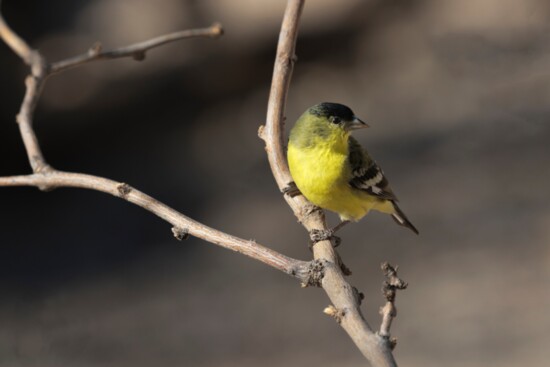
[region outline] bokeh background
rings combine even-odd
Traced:
[[[378,213],[342,230],[341,256],[354,273],[351,282],[366,294],[365,312],[370,324],[378,328],[382,261],[398,264],[411,287],[398,295],[399,314],[392,331],[399,340],[395,355],[402,366],[515,366],[547,364],[550,357],[550,206],[550,3],[545,0],[369,0],[317,0],[306,3],[297,50],[298,57],[288,102],[287,121],[294,121],[307,107],[321,101],[344,102],[373,127],[356,135],[386,171],[405,211],[422,233],[417,237]],[[181,243],[173,240],[169,225],[137,207],[100,193],[64,188],[46,194],[31,188],[1,188],[0,193],[0,366],[362,366],[363,358],[335,322],[320,311],[329,303],[322,290],[300,288],[296,281],[257,262],[193,238]],[[219,40],[185,40],[150,52],[144,63],[126,59],[90,64],[49,79],[36,113],[35,124],[47,160],[58,169],[96,174],[127,182],[194,218],[229,233],[256,240],[295,258],[310,259],[306,234],[290,212],[273,181],[257,130],[264,120],[275,49],[285,1],[223,0],[189,1],[167,0],[4,0],[3,13],[11,26],[52,61],[83,52],[98,39],[108,48],[143,40],[163,33],[222,22],[227,34]],[[4,43],[0,43],[0,176],[30,172],[14,118],[22,101],[26,68]]]

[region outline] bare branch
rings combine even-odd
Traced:
[[[6,23],[0,12],[0,36],[31,68],[31,73],[26,80],[26,91],[17,120],[28,157],[34,174],[8,177],[0,177],[0,186],[33,186],[46,190],[62,187],[71,187],[95,190],[116,196],[139,206],[172,224],[175,237],[180,240],[185,239],[189,234],[220,246],[248,256],[299,279],[303,283],[309,283],[310,263],[290,258],[255,242],[239,238],[214,229],[191,219],[153,198],[125,184],[97,176],[59,171],[48,165],[41,151],[39,143],[33,128],[33,114],[45,82],[50,75],[93,60],[108,59],[130,56],[143,59],[145,52],[152,48],[181,39],[195,37],[219,37],[223,32],[221,25],[216,24],[208,28],[182,31],[166,35],[125,47],[103,52],[97,46],[92,52],[50,65],[39,52],[30,48]]]
[[[191,219],[164,204],[126,184],[95,176],[58,171],[49,166],[43,156],[32,125],[34,110],[48,76],[91,61],[131,56],[138,60],[143,59],[147,50],[175,40],[192,37],[217,37],[222,34],[221,26],[215,25],[207,29],[178,32],[125,47],[103,52],[100,45],[95,46],[86,54],[49,65],[38,51],[32,49],[10,29],[0,15],[0,36],[31,68],[31,75],[26,79],[27,90],[17,119],[28,157],[34,173],[29,175],[5,177],[0,177],[0,186],[34,186],[44,190],[62,187],[83,188],[108,193],[135,204],[156,215],[173,225],[172,230],[176,238],[182,240],[191,235],[243,254],[284,272],[301,280],[303,285],[319,285],[323,287],[333,304],[324,311],[333,316],[347,332],[366,358],[375,366],[396,367],[387,337],[374,333],[364,319],[360,311],[361,294],[345,280],[342,263],[330,240],[319,241],[313,247],[314,261],[306,262],[290,258],[261,245],[221,232]],[[260,135],[265,141],[270,164],[279,189],[285,193],[285,199],[301,222],[309,230],[327,230],[323,211],[309,203],[303,196],[291,189],[292,181],[284,155],[283,140],[285,103],[295,57],[294,52],[299,22],[304,0],[288,0],[280,35],[270,95],[265,129],[260,129]]]
[[[144,60],[147,51],[165,44],[184,39],[193,38],[217,38],[224,34],[221,24],[215,23],[211,27],[200,29],[185,30],[164,35],[148,40],[130,45],[106,51],[102,51],[101,43],[97,43],[89,49],[87,53],[64,60],[52,63],[50,69],[50,73],[54,74],[89,62],[104,59],[111,59],[127,57],[131,57],[138,61]]]
[[[397,290],[402,290],[407,288],[408,284],[397,276],[398,266],[394,267],[387,262],[381,263],[381,268],[387,279],[383,284],[382,291],[386,299],[386,303],[379,311],[382,316],[382,320],[380,328],[379,335],[389,340],[393,349],[397,342],[395,338],[391,338],[390,330],[393,319],[397,316],[397,310],[395,306],[395,299]]]
[[[310,203],[301,195],[290,195],[292,179],[288,167],[284,153],[284,144],[283,139],[285,106],[294,62],[296,58],[294,54],[300,16],[305,0],[288,0],[280,33],[267,111],[266,126],[259,131],[260,138],[264,139],[271,168],[275,179],[280,190],[285,193],[284,197],[296,216],[308,231],[317,230],[325,231],[328,229],[325,222],[324,213]],[[362,315],[360,309],[360,299],[355,288],[350,285],[345,279],[340,266],[339,258],[330,240],[317,242],[313,247],[314,259],[323,261],[324,269],[321,285],[333,304],[324,311],[333,316],[346,331],[363,354],[373,366],[397,366],[392,354],[390,345],[386,339],[373,332]]]
[[[47,78],[52,75],[95,60],[131,57],[137,60],[143,60],[147,51],[151,49],[177,40],[200,37],[219,38],[223,33],[223,27],[217,23],[208,28],[185,30],[164,35],[142,42],[107,51],[101,51],[101,45],[97,44],[90,49],[88,53],[51,64],[37,51],[33,49],[8,26],[0,11],[0,36],[16,54],[22,58],[31,68],[31,73],[26,80],[26,93],[17,118],[20,131],[31,167],[35,173],[45,172],[52,169],[47,163],[42,152],[36,135],[33,129],[33,114]],[[48,188],[40,187],[43,191]]]
[[[47,63],[38,51],[31,49],[27,43],[22,39],[8,26],[0,11],[0,36],[17,55],[23,59],[25,63],[31,67],[31,73],[26,80],[26,93],[20,110],[16,118],[24,144],[30,164],[34,172],[40,172],[50,168],[45,161],[36,136],[32,127],[32,117],[39,97],[45,81],[47,67]]]
[[[156,215],[171,224],[177,229],[204,240],[250,257],[296,278],[303,282],[307,282],[309,267],[309,262],[302,261],[290,258],[253,241],[239,238],[214,229],[196,221],[171,208],[165,204],[138,190],[124,183],[118,182],[104,178],[85,174],[64,172],[52,170],[47,173],[43,173],[27,175],[6,177],[0,177],[0,187],[15,186],[29,186],[55,188],[64,187],[69,187],[87,189],[103,192],[118,197],[136,205]]]
[[[3,17],[0,12],[0,36],[6,43],[18,56],[24,60],[27,65],[31,65],[33,60],[32,59],[33,50],[29,47],[27,43],[14,32],[8,25],[5,21]],[[0,0],[0,8],[2,4]]]
[[[37,137],[33,128],[33,117],[36,106],[45,82],[45,78],[32,75],[30,75],[25,79],[26,89],[24,99],[19,112],[16,118],[20,132],[32,170],[36,173],[43,172],[50,170],[51,168],[46,161],[41,150]],[[43,191],[46,188],[40,187]]]

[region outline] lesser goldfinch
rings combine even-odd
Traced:
[[[350,108],[341,104],[324,102],[309,108],[296,122],[290,133],[288,148],[288,161],[291,174],[297,187],[304,196],[315,205],[338,213],[342,222],[332,230],[334,231],[350,221],[357,221],[366,215],[371,209],[390,214],[397,223],[410,229],[418,235],[418,231],[397,205],[397,199],[390,187],[382,170],[354,138],[349,134],[354,130],[369,127],[366,123],[356,117]]]

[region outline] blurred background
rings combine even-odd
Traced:
[[[418,237],[395,225],[389,217],[375,213],[342,231],[341,256],[354,273],[350,281],[367,295],[363,308],[371,326],[379,327],[378,307],[382,305],[380,262],[385,261],[400,265],[400,274],[411,286],[397,296],[399,315],[392,330],[399,342],[394,355],[402,366],[489,366],[545,365],[550,357],[550,246],[550,169],[550,2],[543,0],[369,0],[314,1],[306,3],[297,49],[298,59],[288,100],[287,119],[292,123],[307,107],[322,101],[345,102],[372,127],[355,135],[384,168],[405,211],[422,233]],[[4,0],[3,13],[10,26],[53,62],[85,51],[97,40],[110,49],[169,32],[222,22],[227,34],[221,39],[184,40],[149,52],[144,63],[126,59],[93,63],[50,78],[36,112],[35,125],[47,160],[58,169],[89,173],[127,182],[199,221],[244,238],[254,239],[290,256],[310,260],[306,234],[276,189],[257,130],[264,120],[277,38],[285,2],[244,0],[52,0],[48,1]],[[170,226],[142,209],[100,193],[65,188],[44,193],[32,188],[0,188],[0,366],[358,366],[365,361],[339,326],[321,311],[329,302],[319,289],[301,289],[296,281],[259,263],[197,239],[179,242],[172,237]],[[6,45],[0,42],[0,176],[30,172],[15,120],[24,92],[24,78],[28,70]]]

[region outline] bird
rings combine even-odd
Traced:
[[[338,214],[342,221],[328,232],[324,240],[348,223],[358,221],[372,210],[390,214],[397,224],[405,227],[417,234],[420,234],[397,204],[398,200],[381,168],[351,134],[352,131],[369,127],[367,123],[358,118],[350,108],[339,103],[323,102],[309,108],[298,119],[290,132],[288,144],[287,158],[291,175],[298,190],[313,204]]]

